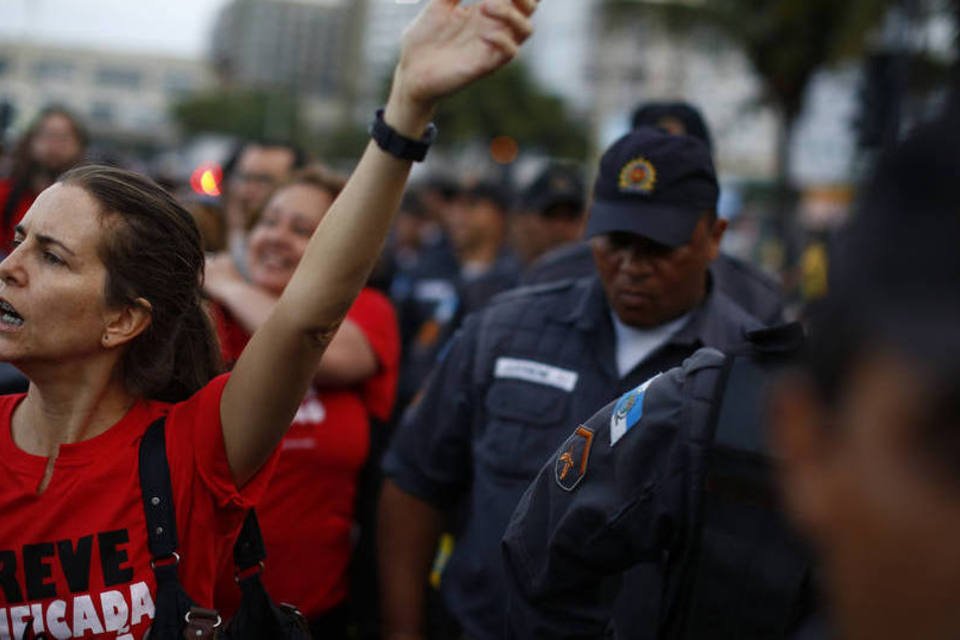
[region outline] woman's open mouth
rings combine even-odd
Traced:
[[[23,325],[24,320],[12,305],[5,300],[0,299],[0,326],[9,327],[19,327]]]

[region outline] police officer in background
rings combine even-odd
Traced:
[[[511,242],[524,266],[529,266],[546,253],[580,244],[586,218],[586,188],[579,166],[550,162],[523,191],[511,222]],[[592,264],[579,275],[588,275],[592,269]]]
[[[655,129],[639,129],[618,140],[602,157],[586,232],[591,241],[596,270],[589,278],[540,287],[522,288],[496,298],[487,308],[468,318],[418,400],[406,414],[384,461],[385,481],[380,506],[379,548],[386,637],[421,637],[423,594],[444,512],[460,509],[463,516],[454,552],[441,579],[444,601],[468,638],[500,639],[505,629],[506,589],[499,547],[507,522],[525,488],[575,423],[585,419],[613,397],[674,366],[703,346],[723,348],[742,342],[744,332],[761,324],[712,284],[707,268],[717,254],[726,223],[715,216],[718,188],[709,150],[693,137],[668,135]],[[646,568],[627,577],[644,585],[650,609],[656,613],[656,573]],[[650,637],[646,629],[626,621],[637,637]],[[633,600],[623,608],[627,618],[638,614]]]
[[[773,325],[783,322],[784,301],[781,285],[755,265],[721,251],[710,267],[715,284],[746,310],[766,324]],[[640,105],[634,113],[631,123],[634,129],[642,127],[655,127],[673,135],[689,135],[701,140],[712,153],[712,140],[706,124],[698,109],[686,102],[651,102]],[[585,243],[557,247],[539,257],[522,275],[521,284],[540,284],[588,274],[592,268],[591,251]]]

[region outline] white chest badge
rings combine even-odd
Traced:
[[[578,372],[530,360],[505,357],[498,357],[495,363],[494,372],[494,378],[511,378],[557,388],[567,392],[572,392],[576,386],[579,376]]]
[[[614,446],[629,430],[639,423],[643,415],[643,408],[645,392],[651,383],[658,378],[660,374],[658,374],[634,389],[626,393],[617,401],[610,419],[610,445]]]

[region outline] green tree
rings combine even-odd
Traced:
[[[515,62],[496,74],[481,81],[443,102],[436,116],[436,123],[442,132],[437,146],[450,147],[481,139],[491,139],[498,136],[508,136],[516,140],[521,150],[535,150],[555,156],[577,159],[586,159],[590,139],[584,121],[573,116],[562,99],[541,89],[522,64]]]
[[[653,2],[649,0],[605,0],[605,16],[607,20],[623,20],[623,12],[645,11],[662,20],[665,26],[680,32],[702,29],[717,29],[741,49],[763,84],[762,99],[777,112],[780,124],[777,159],[777,179],[781,212],[785,211],[789,170],[789,151],[794,124],[803,107],[807,88],[814,74],[825,66],[863,53],[870,33],[881,21],[895,0],[721,0],[682,0]]]
[[[222,133],[247,138],[295,139],[304,133],[304,128],[300,119],[298,102],[292,94],[280,91],[244,89],[240,90],[217,90],[191,95],[173,105],[172,112],[174,118],[186,134],[209,132]]]

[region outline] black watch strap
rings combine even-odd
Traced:
[[[424,160],[431,144],[435,140],[437,133],[437,127],[431,122],[420,140],[415,140],[402,135],[385,122],[383,117],[384,109],[378,109],[375,118],[370,125],[369,132],[372,138],[382,150],[398,158],[419,162]]]

